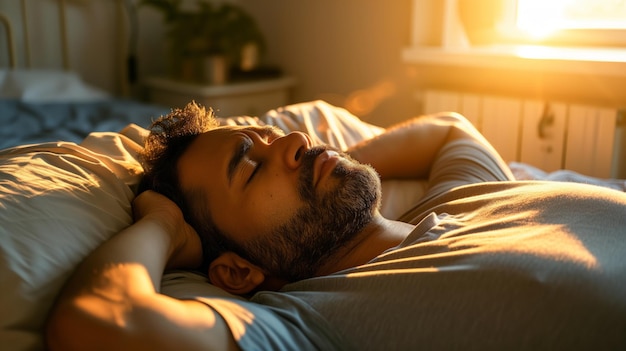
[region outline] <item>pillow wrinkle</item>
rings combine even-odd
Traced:
[[[132,223],[131,202],[134,196],[132,189],[141,174],[141,167],[135,156],[140,145],[118,133],[105,134],[92,136],[86,147],[66,142],[56,142],[36,144],[11,148],[0,151],[0,237],[0,282],[3,288],[0,304],[0,332],[2,345],[8,344],[11,350],[41,349],[43,344],[40,331],[57,294],[78,263],[100,244]]]

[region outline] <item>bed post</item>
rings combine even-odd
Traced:
[[[7,17],[0,12],[0,21],[5,28],[6,33],[7,37],[7,44],[8,48],[9,62],[11,69],[15,69],[16,67],[15,46],[13,40],[13,35],[11,23]]]
[[[69,65],[68,50],[67,27],[65,15],[65,7],[66,5],[65,0],[58,0],[59,6],[58,5],[60,27],[61,33],[61,40],[62,54],[63,66],[64,70],[69,71],[70,67]]]

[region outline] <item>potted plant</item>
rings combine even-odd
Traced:
[[[154,7],[163,13],[167,31],[169,52],[174,77],[184,80],[215,84],[224,83],[227,79],[227,74],[231,66],[235,65],[244,70],[253,69],[260,51],[264,49],[264,42],[262,34],[253,18],[237,5],[226,3],[216,5],[207,0],[196,0],[195,7],[184,6],[184,0],[141,0],[141,4]]]

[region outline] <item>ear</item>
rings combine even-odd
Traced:
[[[249,293],[265,281],[265,275],[261,269],[233,252],[226,252],[213,261],[209,267],[208,275],[212,284],[221,288],[230,293],[241,295]]]

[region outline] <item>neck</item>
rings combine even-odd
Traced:
[[[351,243],[341,250],[325,265],[318,272],[317,276],[327,275],[342,270],[364,264],[376,257],[386,250],[399,244],[407,237],[414,228],[413,225],[402,222],[386,219],[377,212],[373,219],[356,237]]]

